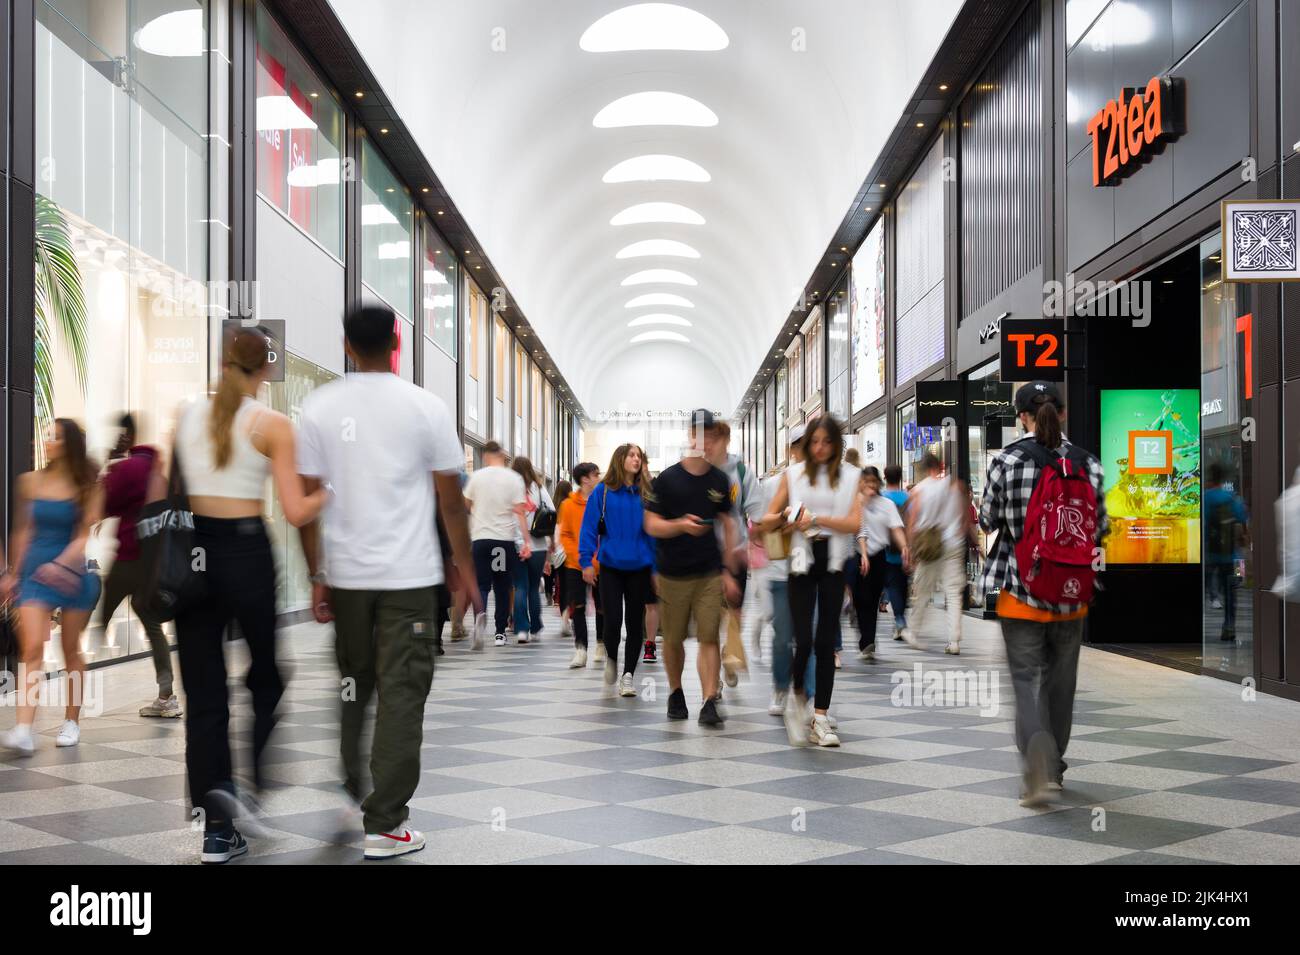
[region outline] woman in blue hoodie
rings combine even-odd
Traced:
[[[636,696],[633,677],[644,642],[645,607],[652,593],[655,548],[653,540],[644,530],[643,498],[650,486],[644,451],[634,444],[623,444],[615,450],[604,479],[593,492],[584,513],[579,542],[579,559],[584,578],[589,584],[597,581],[593,560],[599,560],[598,599],[604,612],[605,682],[610,688],[618,679],[621,696]],[[618,677],[618,647],[625,618],[627,635],[622,676]]]

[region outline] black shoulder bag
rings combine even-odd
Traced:
[[[547,506],[541,486],[538,484],[538,502],[531,525],[531,535],[538,538],[553,536],[557,522],[557,513],[554,508]]]
[[[163,499],[145,504],[136,525],[142,560],[147,570],[144,599],[147,607],[160,621],[174,620],[177,615],[199,602],[206,594],[206,582],[201,561],[196,568],[195,538],[193,514],[189,502],[177,449],[174,448],[167,491]]]

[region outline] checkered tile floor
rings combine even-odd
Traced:
[[[1300,862],[1300,755],[1294,731],[1300,706],[1269,697],[1243,703],[1238,686],[1084,649],[1067,786],[1059,804],[1045,811],[1020,808],[1017,757],[1011,738],[1012,699],[996,625],[969,620],[961,658],[944,657],[938,634],[930,635],[936,652],[917,652],[889,639],[881,617],[881,661],[867,666],[847,652],[832,703],[843,745],[836,751],[789,747],[780,720],[767,715],[770,669],[759,662],[725,698],[726,728],[707,732],[694,721],[668,722],[662,664],[639,667],[640,698],[605,697],[599,670],[569,671],[570,642],[560,637],[555,611],[547,609],[549,628],[540,644],[470,651],[467,643],[448,643],[426,710],[422,781],[412,805],[412,823],[429,837],[428,849],[394,863],[1292,863]],[[25,759],[0,754],[0,863],[195,863],[200,843],[188,824],[183,775],[183,726],[141,719],[134,712],[152,693],[149,661],[133,661],[107,670],[109,704],[102,716],[84,720],[81,745],[63,751],[52,746],[59,713],[42,714],[38,754]],[[266,757],[276,786],[261,795],[267,829],[240,863],[360,863],[359,832],[340,832],[336,718],[337,682],[328,629],[308,623],[282,632],[282,654],[289,683],[281,722]],[[999,689],[1000,706],[988,716],[977,706],[895,706],[891,678],[920,664],[926,671],[974,670]],[[250,728],[245,691],[232,680],[235,737],[246,759]],[[691,655],[686,692],[694,718],[700,698]],[[233,673],[242,673],[239,645],[231,645]]]

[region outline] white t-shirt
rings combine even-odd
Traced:
[[[544,486],[535,483],[527,491],[527,499],[525,520],[531,531],[532,524],[538,509],[544,505],[547,509],[556,510],[550,494]],[[538,536],[530,534],[530,548],[534,551],[544,551],[548,546],[549,536]],[[518,543],[522,542],[522,533],[516,521],[514,528],[514,534],[513,539]]]
[[[840,464],[837,484],[832,488],[826,467],[819,468],[816,483],[809,481],[804,463],[791,465],[786,472],[790,506],[797,509],[800,505],[809,512],[820,517],[840,518],[849,514],[853,508],[861,472],[859,468],[845,463]],[[832,571],[841,567],[844,561],[853,554],[853,534],[832,532],[820,526],[816,531],[811,530],[806,534],[795,532],[792,539],[792,551],[804,551],[802,566],[812,567],[810,541],[820,537],[829,538],[828,557]]]
[[[448,407],[441,399],[389,372],[353,373],[315,389],[304,401],[298,432],[298,472],[319,479],[333,490],[323,515],[326,578],[332,587],[365,590],[403,590],[437,585],[445,580],[435,522],[436,500],[432,472],[455,472],[463,466],[463,451]]]
[[[866,539],[868,555],[876,554],[888,547],[891,542],[891,529],[904,527],[903,521],[896,505],[889,499],[877,494],[863,504],[860,527],[857,537]]]
[[[523,478],[512,469],[500,466],[490,466],[474,471],[464,492],[465,498],[471,503],[470,518],[471,540],[490,540],[513,541],[520,536],[519,518],[514,509],[527,500]]]
[[[932,476],[921,481],[914,487],[912,503],[908,506],[915,509],[914,527],[918,530],[929,527],[939,527],[943,532],[944,544],[950,548],[962,543],[964,535],[963,499],[951,478]]]

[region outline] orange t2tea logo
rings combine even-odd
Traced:
[[[1144,90],[1136,88],[1122,88],[1118,100],[1111,100],[1089,120],[1086,129],[1092,141],[1093,173],[1093,186],[1115,185],[1161,151],[1166,143],[1184,133],[1183,112],[1183,85],[1181,80],[1167,76],[1157,76],[1150,80]]]

